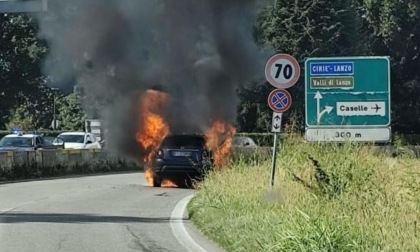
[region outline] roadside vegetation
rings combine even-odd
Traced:
[[[392,155],[376,151],[375,147],[357,144],[306,143],[300,136],[291,136],[282,140],[278,157],[276,178],[274,190],[269,188],[270,166],[270,159],[255,158],[249,159],[236,158],[230,165],[220,172],[211,174],[200,186],[196,197],[190,202],[189,213],[194,223],[209,237],[217,242],[228,251],[417,251],[420,247],[420,161],[409,151],[404,151],[402,147]]]

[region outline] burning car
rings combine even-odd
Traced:
[[[179,185],[166,178],[172,175],[179,177],[187,175],[187,177],[202,177],[213,165],[216,170],[223,166],[230,156],[233,138],[237,130],[230,123],[219,120],[210,120],[206,129],[199,134],[180,134],[171,132],[171,124],[166,120],[165,115],[170,104],[170,94],[157,90],[148,90],[140,95],[138,110],[140,113],[138,125],[138,129],[136,133],[136,140],[140,147],[141,153],[141,157],[143,160],[146,180],[149,186],[155,186],[176,187]]]
[[[206,146],[206,137],[203,135],[168,135],[163,141],[159,149],[156,153],[152,163],[153,179],[153,187],[160,187],[162,182],[167,178],[174,178],[201,179],[213,166],[213,160],[211,151]]]

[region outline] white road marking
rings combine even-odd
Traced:
[[[4,209],[0,209],[0,215],[3,214],[10,212],[18,208],[31,204],[36,203],[35,201],[30,201],[26,202],[17,206],[13,207],[14,208]]]
[[[7,209],[0,209],[0,215],[4,214],[13,210],[15,208],[11,208]]]
[[[190,252],[207,252],[205,249],[195,242],[193,238],[189,235],[185,227],[183,219],[184,213],[189,202],[193,197],[194,195],[192,194],[180,200],[175,207],[171,214],[170,221],[171,228],[174,236],[182,246],[186,248]]]

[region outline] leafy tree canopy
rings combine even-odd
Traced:
[[[308,57],[356,56],[371,55],[390,56],[392,64],[392,82],[393,128],[402,133],[420,133],[420,70],[420,1],[416,0],[399,1],[391,0],[302,0],[298,1],[276,0],[263,9],[256,24],[255,37],[260,45],[272,47],[277,52],[292,54],[301,62]],[[0,14],[0,129],[19,123],[26,127],[49,128],[53,117],[54,94],[50,87],[56,85],[51,83],[51,76],[44,76],[42,72],[45,56],[50,49],[44,41],[37,36],[39,29],[35,19],[27,15],[19,15]],[[258,132],[268,132],[272,113],[266,104],[267,95],[273,89],[268,83],[255,83],[239,89],[241,104],[238,110],[238,123],[241,131]],[[93,101],[83,93],[74,92],[67,96],[60,95],[57,101],[57,113],[64,129],[69,130],[82,129],[84,114],[80,100],[90,103],[90,114],[100,111],[104,101]],[[296,86],[290,89],[293,96],[293,109],[285,116],[293,114],[301,130],[304,126],[304,92],[303,77]],[[56,62],[73,66],[74,62]],[[67,17],[56,17],[51,14],[50,20]],[[90,80],[71,80],[70,82],[81,82]]]

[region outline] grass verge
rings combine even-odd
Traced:
[[[189,213],[194,223],[210,238],[217,242],[228,251],[419,251],[420,245],[420,160],[405,152],[395,157],[391,157],[375,152],[373,147],[354,144],[313,144],[305,143],[302,138],[291,136],[284,140],[280,147],[275,189],[269,189],[270,161],[255,161],[237,159],[222,171],[211,174],[207,180],[202,183],[196,196],[189,204]]]

